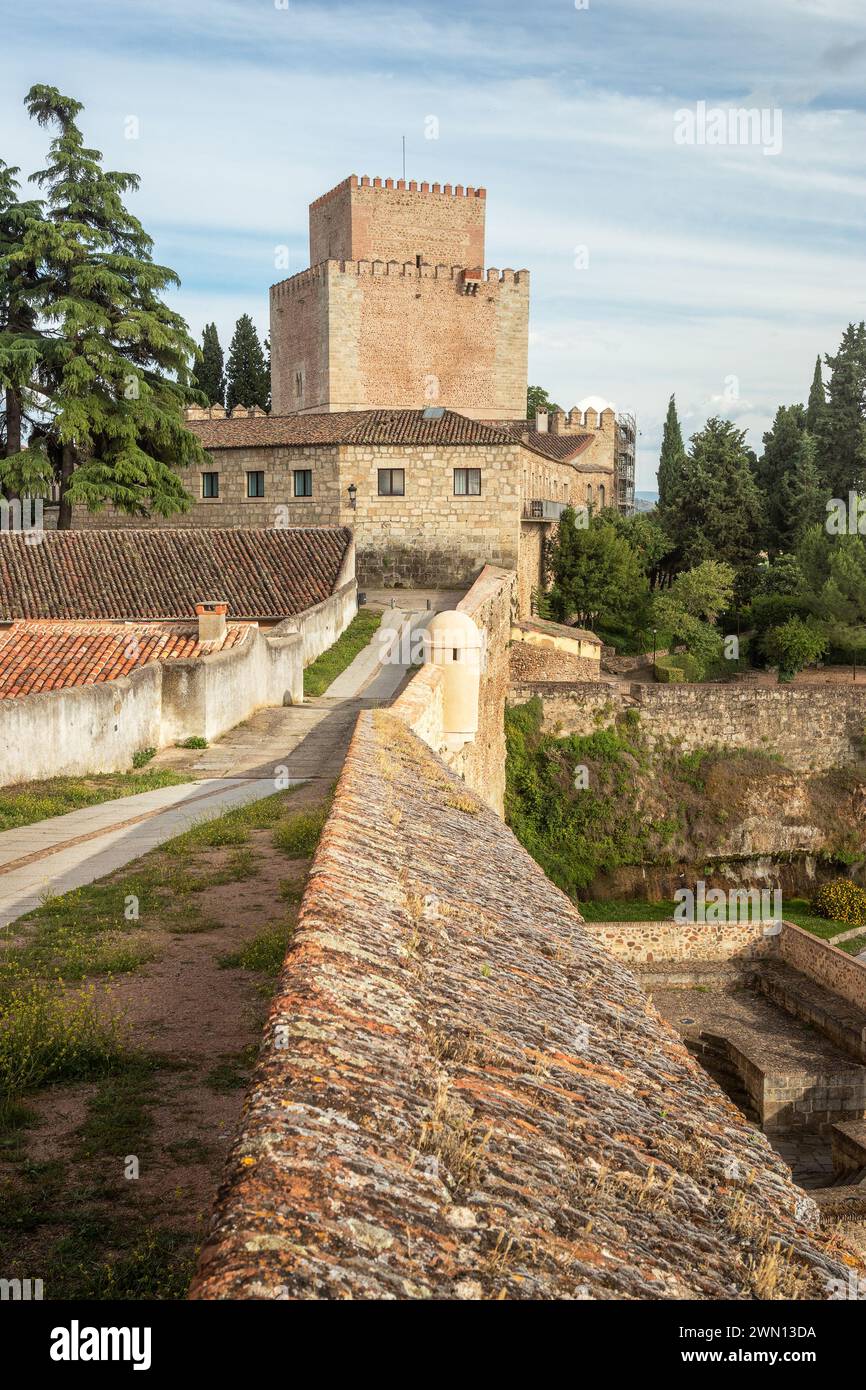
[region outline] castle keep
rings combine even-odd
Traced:
[[[506,419],[525,416],[529,298],[529,271],[484,269],[485,190],[457,186],[362,178],[353,175],[310,206],[310,268],[271,288],[272,410],[277,414],[381,408],[414,408],[440,404],[473,418]]]
[[[147,518],[149,527],[352,527],[356,542],[358,579],[363,587],[469,585],[488,563],[518,572],[518,611],[528,615],[533,591],[544,585],[546,542],[566,505],[632,509],[635,428],[599,397],[589,397],[578,407],[527,420],[528,271],[485,269],[485,189],[351,176],[312,203],[309,212],[310,268],[271,287],[272,410],[236,405],[228,419],[222,406],[190,408],[187,420],[210,454],[210,466],[185,482],[194,503],[186,514]],[[78,508],[76,527],[141,525],[109,508],[95,515]]]

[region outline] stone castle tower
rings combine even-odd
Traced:
[[[479,419],[519,419],[526,409],[529,292],[529,271],[484,269],[485,190],[468,187],[352,177],[318,199],[309,207],[311,268],[274,285],[271,290],[272,411],[276,414],[442,406]]]

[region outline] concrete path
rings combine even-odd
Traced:
[[[426,609],[422,612],[388,608],[378,634],[322,696],[296,706],[263,708],[206,750],[165,749],[151,763],[187,774],[189,783],[113,800],[0,834],[0,927],[37,907],[48,893],[60,894],[105,876],[200,822],[303,781],[317,780],[327,789],[338,777],[359,710],[388,703],[404,683],[417,639],[411,636],[433,616]]]

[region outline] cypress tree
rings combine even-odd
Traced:
[[[237,322],[230,348],[227,369],[227,381],[226,406],[231,410],[235,405],[248,406],[258,405],[267,410],[270,393],[269,374],[264,352],[255,327],[249,315],[244,314]]]
[[[675,396],[671,395],[668,407],[664,428],[657,475],[660,513],[671,506],[681,487],[686,454],[676,408]]]
[[[86,147],[76,120],[83,106],[52,87],[36,85],[29,91],[24,103],[37,124],[54,130],[47,168],[30,177],[44,189],[44,215],[28,216],[14,264],[35,266],[37,275],[28,300],[40,329],[38,366],[24,389],[35,394],[40,406],[27,452],[29,465],[60,477],[59,528],[69,528],[76,502],[96,511],[107,502],[132,515],[168,514],[188,508],[189,500],[175,467],[206,462],[200,442],[184,426],[183,407],[192,397],[190,369],[196,349],[182,318],[164,305],[160,293],[179,282],[173,271],[152,261],[152,240],[125,206],[122,195],[138,187],[137,175],[103,170],[100,151]],[[16,477],[8,471],[3,481],[14,487]]]
[[[851,324],[846,329],[837,353],[826,357],[826,364],[830,369],[830,377],[827,387],[827,403],[816,427],[818,470],[830,496],[845,498],[850,490],[860,490],[866,482],[866,325],[862,322],[857,325]]]
[[[816,434],[826,408],[826,398],[822,374],[820,354],[818,355],[809,394],[806,415],[806,427],[812,435]]]
[[[196,383],[198,388],[207,398],[209,403],[223,405],[225,400],[225,385],[224,358],[215,323],[205,325],[202,340],[202,354],[196,370]]]
[[[765,521],[765,544],[771,552],[786,551],[788,547],[791,520],[789,512],[790,499],[785,489],[785,481],[796,469],[800,458],[806,424],[806,412],[800,404],[778,407],[771,429],[763,435],[764,450],[757,464],[756,477],[763,496]]]

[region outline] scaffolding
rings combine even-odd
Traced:
[[[615,444],[614,473],[616,496],[618,508],[621,513],[629,516],[634,514],[635,464],[637,430],[635,416],[631,413],[626,412],[617,414]]]

